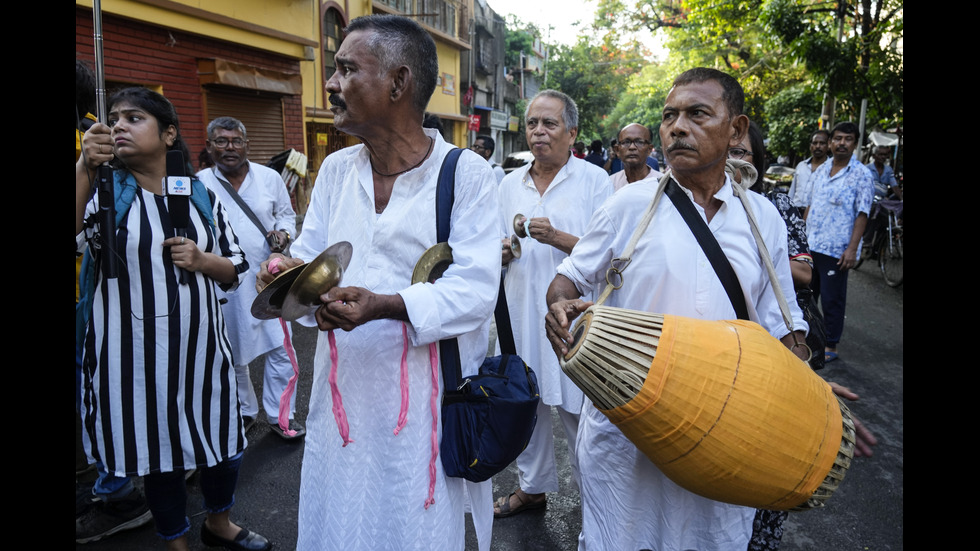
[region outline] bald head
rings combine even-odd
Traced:
[[[646,127],[638,123],[630,123],[622,128],[618,135],[618,139],[622,140],[623,133],[629,130],[637,130],[645,134],[647,140],[652,142],[652,132]]]
[[[631,123],[623,128],[618,135],[618,153],[625,169],[629,172],[645,167],[647,158],[652,151],[652,135],[649,129],[641,124]]]

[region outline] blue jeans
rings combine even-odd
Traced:
[[[190,527],[189,520],[186,515],[186,503],[187,499],[185,474],[183,470],[164,473],[155,473],[144,476],[144,489],[148,505],[153,515],[159,536],[168,542],[186,534]],[[201,468],[200,485],[204,500],[204,507],[208,513],[220,513],[229,510],[234,504],[234,494],[243,453],[240,453],[212,467]]]
[[[828,348],[836,349],[837,345],[841,339],[844,324],[847,288],[848,271],[843,271],[836,265],[839,259],[813,252],[812,256],[814,265],[811,287],[814,297],[820,300],[822,311],[824,315]]]

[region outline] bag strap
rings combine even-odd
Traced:
[[[251,209],[244,201],[239,194],[228,181],[221,177],[220,173],[216,167],[212,167],[213,174],[217,181],[220,183],[227,193],[236,203],[249,219],[259,230],[262,236],[266,236],[268,232],[258,218]]]
[[[452,207],[454,200],[455,172],[459,157],[464,150],[460,148],[455,148],[446,156],[441,167],[438,181],[436,202],[437,242],[448,242],[450,231],[450,222]],[[457,338],[440,340],[440,355],[445,389],[458,390],[462,383],[461,364]],[[501,280],[494,314],[497,325],[497,330],[502,354],[516,354],[516,347],[510,322],[503,281]]]
[[[671,178],[666,187],[666,194],[691,230],[719,278],[732,304],[738,319],[749,320],[748,313],[743,291],[734,270],[706,222],[701,217],[691,201],[675,182]]]
[[[773,264],[747,197],[747,187],[757,179],[758,175],[751,163],[734,159],[727,159],[725,171],[732,177],[733,192],[741,201],[757,244],[760,258],[767,271],[785,323],[788,330],[793,333],[792,320],[788,305],[782,292]],[[631,261],[631,256],[640,237],[645,231],[658,207],[660,199],[672,177],[669,169],[661,178],[657,189],[652,200],[636,228],[624,252],[618,257],[612,259],[606,273],[607,285],[596,302],[597,305],[602,304],[613,290],[620,288],[623,283],[622,274]],[[742,184],[735,183],[734,174],[740,171]]]

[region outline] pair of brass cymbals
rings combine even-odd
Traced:
[[[322,304],[320,296],[332,288],[339,285],[351,259],[352,253],[352,246],[349,242],[343,241],[330,246],[315,259],[309,263],[291,268],[283,272],[260,293],[252,303],[251,314],[258,319],[274,319],[280,317],[287,321],[293,321],[313,312]]]

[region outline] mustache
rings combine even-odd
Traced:
[[[667,147],[667,152],[670,153],[676,150],[680,149],[684,149],[688,150],[697,151],[697,149],[692,145],[685,142],[681,140],[677,140]]]
[[[344,109],[348,108],[347,107],[346,102],[336,93],[332,93],[328,98],[329,103],[334,106]]]

